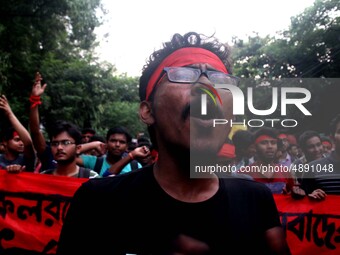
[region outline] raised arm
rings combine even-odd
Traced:
[[[35,83],[33,84],[30,99],[31,105],[30,109],[29,122],[30,131],[32,136],[33,143],[38,155],[39,156],[43,154],[46,148],[46,142],[44,137],[40,129],[39,109],[38,108],[39,104],[41,104],[40,98],[41,96],[44,92],[47,85],[48,84],[41,85],[41,81],[42,79],[41,75],[37,71],[35,79]]]
[[[5,95],[0,96],[0,109],[4,110],[5,115],[8,119],[12,126],[18,134],[24,145],[24,157],[31,162],[35,160],[35,152],[32,141],[31,137],[28,131],[21,123],[13,112],[11,108]],[[30,170],[28,171],[32,170],[34,169],[28,169]]]

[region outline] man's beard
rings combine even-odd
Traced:
[[[60,160],[56,160],[58,164],[63,165],[67,165],[71,163],[75,160],[76,157],[75,156],[71,156],[70,158]]]

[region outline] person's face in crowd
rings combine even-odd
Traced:
[[[274,161],[277,155],[277,149],[278,151],[277,143],[277,139],[271,138],[267,138],[257,143],[256,146],[257,155],[259,159],[260,160],[266,163],[270,163]]]
[[[324,152],[323,146],[320,138],[316,136],[314,137],[312,137],[306,141],[306,144],[304,153],[308,161],[315,160],[321,158]]]
[[[336,126],[336,129],[334,135],[334,143],[336,152],[339,156],[340,152],[340,122],[338,122]]]
[[[289,142],[287,138],[283,138],[279,140],[281,140],[281,145],[282,145],[280,149],[283,151],[281,152],[286,152],[289,146]]]
[[[120,157],[123,153],[127,151],[128,147],[128,143],[125,134],[111,134],[107,142],[107,150],[108,154],[118,157]]]
[[[324,152],[327,153],[331,153],[332,149],[332,144],[327,142],[328,143],[323,143]]]
[[[0,154],[6,153],[5,152],[5,148],[4,144],[0,143]]]
[[[232,96],[230,90],[218,89],[217,92],[223,101],[221,106],[218,102],[216,106],[212,102],[208,102],[207,111],[214,112],[215,116],[202,117],[201,110],[201,102],[202,88],[206,88],[203,84],[214,86],[205,75],[201,75],[198,81],[194,84],[186,83],[177,83],[169,81],[166,74],[156,88],[153,104],[155,118],[154,123],[158,131],[157,134],[158,145],[163,144],[175,144],[187,149],[194,149],[198,151],[214,151],[216,156],[218,151],[222,145],[230,130],[230,125],[217,125],[214,129],[213,124],[213,118],[218,119],[232,119]],[[203,70],[215,70],[210,64],[196,64],[189,66]]]
[[[292,146],[291,147],[289,151],[289,154],[293,156],[293,157],[297,157],[299,153],[298,146],[294,145]]]
[[[4,142],[5,147],[6,147],[9,152],[18,153],[23,153],[24,151],[24,144],[20,137],[17,135],[16,135],[11,139],[9,140]]]
[[[255,144],[252,144],[248,146],[246,152],[246,157],[251,158],[255,156],[256,152],[256,148]]]
[[[154,159],[153,158],[151,154],[151,152],[148,156],[138,159],[138,161],[142,164],[140,165],[144,166],[152,164]],[[151,151],[151,148],[150,147],[146,145],[149,150]],[[142,146],[137,146],[140,147]]]
[[[79,147],[75,143],[74,139],[66,132],[63,132],[52,138],[51,145],[51,150],[54,158],[58,163],[59,164],[67,164],[74,161],[76,158],[78,153]]]
[[[94,134],[87,133],[86,134],[82,134],[82,143],[88,143],[93,135]]]

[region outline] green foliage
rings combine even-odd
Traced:
[[[97,45],[94,29],[103,22],[97,12],[102,9],[100,0],[61,0],[57,1],[41,0],[2,1],[0,8],[0,91],[7,96],[13,110],[22,123],[28,124],[29,103],[28,99],[32,86],[35,72],[40,71],[48,87],[42,99],[43,103],[40,107],[41,121],[46,128],[56,119],[70,120],[80,127],[90,126],[103,136],[110,127],[120,125],[126,126],[133,135],[146,131],[145,125],[140,122],[138,115],[138,77],[128,77],[124,75],[116,75],[116,68],[108,63],[100,63],[93,52]],[[246,40],[234,39],[233,54],[235,75],[251,80],[251,84],[246,85],[257,89],[253,104],[259,109],[267,109],[271,104],[271,86],[259,86],[265,80],[269,82],[273,79],[292,78],[334,78],[340,76],[340,45],[339,41],[340,23],[340,2],[336,0],[317,0],[313,5],[297,16],[292,18],[290,27],[280,33],[262,38],[256,34]],[[330,119],[340,109],[338,97],[340,93],[340,86],[332,82],[321,86],[307,86],[313,96],[308,108],[313,112],[313,117],[308,119],[298,116],[296,109],[289,110],[289,117],[299,118],[303,124],[300,129],[314,127],[323,132]],[[246,116],[251,117],[248,111]]]
[[[257,94],[254,98],[254,104],[259,109],[268,109],[271,105],[272,100],[271,85],[264,87],[259,85],[265,81],[270,84],[273,79],[278,80],[285,78],[333,78],[340,77],[340,45],[339,41],[340,23],[340,2],[333,0],[316,0],[313,6],[306,8],[304,12],[291,19],[291,24],[288,29],[273,36],[269,36],[262,38],[257,35],[248,38],[247,42],[234,37],[233,53],[234,65],[234,74],[240,77],[253,79],[252,87],[257,87]],[[318,84],[312,83],[303,86],[312,93],[312,97],[307,107],[312,111],[312,117],[299,116],[299,112],[295,109],[288,111],[287,118],[293,118],[297,119],[300,125],[293,131],[298,132],[311,128],[321,132],[325,132],[332,117],[339,113],[340,105],[338,98],[340,94],[340,84],[334,81],[328,83]],[[270,118],[281,117],[279,112],[275,112]],[[246,117],[250,118],[254,117],[248,112]],[[245,86],[241,87],[245,92]],[[261,118],[261,116],[256,116],[256,118]]]
[[[29,106],[28,98],[32,87],[35,72],[39,71],[47,85],[46,91],[42,99],[43,103],[40,107],[41,123],[48,128],[57,118],[71,121],[80,127],[91,126],[99,132],[105,134],[108,128],[117,123],[127,126],[134,132],[143,129],[136,113],[138,98],[138,77],[115,76],[116,67],[107,63],[99,63],[93,54],[94,50],[97,45],[94,29],[100,25],[102,21],[98,17],[98,10],[105,12],[101,7],[100,0],[63,0],[57,1],[39,0],[27,1],[20,0],[16,1],[4,1],[0,7],[0,91],[7,96],[13,110],[20,120],[27,126]],[[131,117],[125,116],[131,113]]]

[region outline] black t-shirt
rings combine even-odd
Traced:
[[[146,167],[138,171],[113,177],[89,180],[80,187],[75,194],[64,223],[59,242],[57,255],[74,254],[165,254],[176,237],[180,234],[188,235],[209,245],[212,254],[230,254],[232,250],[238,254],[265,254],[263,240],[264,233],[267,229],[281,225],[274,199],[269,189],[261,183],[250,180],[238,178],[230,178],[220,179],[220,186],[218,192],[211,198],[203,202],[195,203],[187,203],[176,200],[163,191],[155,179],[153,174],[152,167]]]
[[[324,158],[319,159],[311,162],[304,169],[305,173],[303,178],[301,181],[301,185],[308,195],[317,189],[322,189],[328,194],[336,195],[340,195],[340,162],[337,158],[334,150],[331,154]]]

